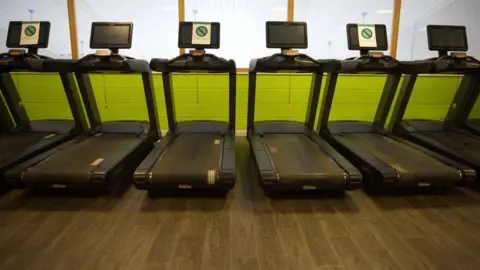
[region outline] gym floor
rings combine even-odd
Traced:
[[[226,198],[175,197],[150,199],[145,193],[129,186],[121,196],[113,194],[97,197],[48,195],[19,190],[15,190],[0,197],[0,269],[195,269],[304,269],[477,269],[480,264],[480,192],[465,188],[456,189],[446,194],[428,195],[408,194],[372,197],[360,190],[348,193],[344,196],[303,199],[268,199],[258,186],[245,139],[238,139],[237,161],[238,165],[237,187]]]

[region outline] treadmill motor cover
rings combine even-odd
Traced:
[[[307,26],[306,22],[289,22],[271,21],[267,21],[266,24],[266,44],[267,48],[294,49],[305,49],[308,47]]]
[[[35,22],[21,21],[11,21],[9,24],[6,46],[8,48],[28,48],[32,47],[39,48],[46,48],[48,47],[50,27],[50,22],[46,21]]]
[[[385,25],[377,24],[373,24],[369,25],[365,24],[347,24],[347,34],[348,46],[349,50],[379,50],[384,51],[388,50],[387,30]]]
[[[90,48],[95,49],[104,49],[119,48],[127,49],[131,48],[132,42],[133,28],[133,24],[128,22],[119,23],[94,22],[91,27]]]

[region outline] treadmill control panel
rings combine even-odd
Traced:
[[[282,50],[282,55],[291,56],[297,56],[299,54],[298,51],[299,50]]]
[[[384,56],[383,52],[370,52],[369,51],[368,56],[379,59],[380,58],[384,57]]]
[[[464,59],[468,56],[467,55],[466,53],[458,52],[451,52],[450,55],[452,58],[459,59]]]

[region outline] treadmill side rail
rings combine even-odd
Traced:
[[[392,183],[398,180],[398,175],[396,171],[392,168],[368,152],[362,150],[353,143],[350,142],[350,141],[339,136],[335,138],[330,137],[333,136],[329,134],[326,136],[336,145],[341,148],[346,152],[352,153],[352,158],[357,157],[364,161],[362,162],[369,165],[369,167],[379,172],[382,176],[383,181],[387,183]],[[357,161],[352,163],[358,163]]]
[[[222,152],[220,158],[220,166],[219,177],[220,185],[225,186],[226,189],[232,189],[235,184],[236,175],[235,168],[235,136],[229,135],[224,137]]]
[[[341,168],[347,172],[346,179],[346,190],[356,190],[362,186],[362,175],[360,171],[350,162],[331,146],[323,140],[318,136],[312,135],[311,138],[318,144],[320,148],[330,156]]]
[[[261,177],[262,185],[267,186],[271,186],[279,184],[279,174],[273,159],[271,155],[268,150],[268,148],[263,140],[263,138],[257,135],[249,135],[250,146],[253,153],[253,156],[256,162],[257,168]]]
[[[170,133],[165,136],[156,144],[155,144],[154,148],[148,155],[140,164],[135,171],[133,177],[133,183],[136,188],[142,190],[147,190],[151,182],[150,183],[151,174],[151,170],[158,160],[165,152],[169,145],[174,139],[174,135]]]

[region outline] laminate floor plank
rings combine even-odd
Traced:
[[[337,267],[342,265],[340,259],[336,253],[329,239],[321,227],[321,223],[314,211],[311,200],[305,201],[296,200],[292,202],[296,214],[297,222],[302,232],[302,235],[309,251],[311,257],[316,268],[325,267]]]
[[[439,256],[434,261],[447,261],[444,263],[448,266],[451,262],[457,269],[474,269],[478,263],[476,258],[479,257],[474,252],[465,249],[455,241],[454,237],[448,232],[443,231],[438,224],[447,224],[449,222],[433,223],[420,211],[418,209],[412,208],[410,212],[411,215],[415,221],[415,225],[422,233],[425,239],[428,239]],[[438,203],[432,203],[442,208],[447,207],[444,205],[440,206]],[[432,208],[431,211],[436,210]]]
[[[372,220],[372,218],[362,218],[362,214],[356,211],[352,211],[352,203],[347,200],[337,200],[332,201],[332,205],[340,214],[340,219],[349,232],[352,240],[354,244],[360,251],[369,263],[372,269],[400,269],[399,262],[395,261],[388,250],[376,237],[364,221],[367,220]]]
[[[272,208],[274,212],[275,228],[277,231],[281,246],[286,258],[286,262],[285,262],[287,269],[313,269],[313,261],[301,231],[298,223],[293,215],[295,212],[291,201],[281,200],[272,202]]]

